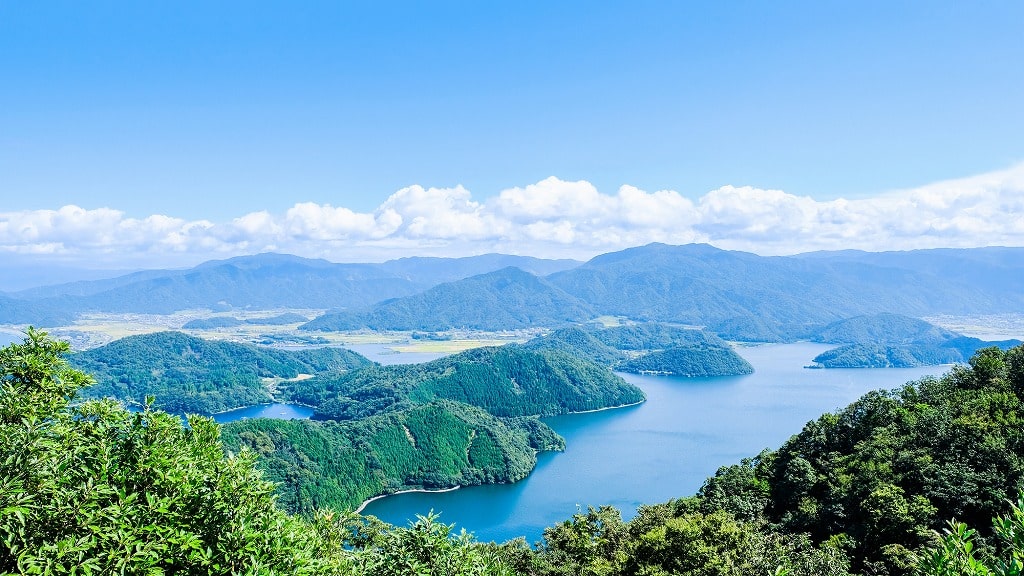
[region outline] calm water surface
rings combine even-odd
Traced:
[[[301,419],[309,419],[312,415],[315,409],[305,406],[292,404],[274,403],[272,404],[258,405],[241,408],[211,415],[215,421],[221,424],[249,418]]]
[[[530,543],[539,540],[544,528],[566,519],[582,507],[610,504],[622,509],[624,517],[632,517],[640,503],[654,503],[693,494],[716,469],[777,446],[821,413],[843,407],[869,390],[892,388],[925,375],[945,372],[948,366],[907,369],[847,369],[811,370],[802,368],[814,357],[831,346],[804,343],[743,348],[737,351],[755,367],[755,373],[747,376],[692,379],[658,376],[622,375],[647,393],[648,402],[635,407],[545,419],[568,443],[565,453],[541,453],[536,470],[526,479],[515,484],[471,487],[440,494],[409,493],[373,501],[363,512],[401,526],[431,510],[441,513],[441,520],[476,533],[478,539],[503,541],[524,535]]]

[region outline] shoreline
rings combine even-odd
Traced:
[[[363,501],[357,509],[353,512],[360,515],[366,506],[375,501],[391,496],[410,493],[442,493],[454,491],[463,487],[460,484],[449,488],[433,490],[427,489],[411,489],[403,490],[391,493],[378,495]]]
[[[643,403],[647,401],[646,397],[645,399],[632,403],[589,410],[570,412],[563,414],[554,416],[583,414],[624,408],[638,405]],[[548,418],[546,415],[544,418]]]
[[[354,510],[354,513],[359,514],[372,502],[395,495],[410,493],[442,493],[454,491],[464,487],[461,485],[458,485],[448,488],[434,490],[424,489],[413,489],[403,490],[391,493],[378,495],[368,499],[362,502],[359,507]],[[589,410],[573,412],[557,415],[558,416],[592,413],[623,408],[639,405],[647,401],[646,397],[645,399],[632,403]],[[535,454],[541,451],[534,449]],[[533,470],[532,468],[529,473],[532,474]]]

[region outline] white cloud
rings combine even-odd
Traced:
[[[134,219],[115,209],[67,206],[54,210],[0,212],[0,252],[79,258],[83,264],[104,259],[123,266],[159,266],[272,250],[341,261],[379,260],[416,254],[453,256],[494,251],[552,257],[584,257],[655,241],[670,243],[702,242],[764,254],[784,254],[811,250],[852,248],[878,250],[995,245],[1024,246],[1024,168],[1023,164],[1005,170],[889,193],[870,198],[822,200],[747,186],[724,186],[693,200],[671,189],[649,192],[627,185],[608,195],[586,181],[564,181],[552,176],[535,184],[507,189],[490,198],[476,199],[464,187],[445,188],[403,187],[370,212],[358,212],[345,207],[300,201],[282,214],[261,211],[244,214],[228,222],[188,221],[167,214]]]

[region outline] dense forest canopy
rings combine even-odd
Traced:
[[[291,351],[230,342],[205,340],[177,332],[161,332],[123,338],[101,347],[74,354],[70,359],[73,365],[91,374],[97,383],[83,393],[90,397],[112,397],[140,407],[148,395],[156,398],[155,406],[170,412],[209,414],[235,408],[271,402],[274,398],[262,378],[295,378],[300,375],[334,371],[346,371],[371,364],[369,360],[349,350],[329,347]]]
[[[753,367],[735,352],[726,342],[713,334],[701,330],[648,322],[603,328],[589,327],[570,327],[558,329],[529,341],[523,346],[530,349],[555,351],[592,360],[622,372],[698,377],[751,374]]]
[[[349,420],[403,408],[436,399],[449,399],[480,407],[497,416],[510,417],[531,415],[548,416],[642,402],[644,395],[640,390],[593,361],[555,351],[537,351],[514,345],[477,348],[422,364],[381,366],[371,366],[345,373],[331,373],[293,383],[285,396],[293,401],[317,407],[315,417],[321,419]]]
[[[536,466],[536,451],[564,449],[564,440],[536,418],[498,418],[479,408],[452,401],[442,400],[357,420],[339,423],[296,420],[255,419],[234,422],[224,427],[224,443],[234,451],[244,447],[259,454],[261,467],[269,479],[278,483],[279,505],[291,512],[309,513],[325,508],[353,510],[367,498],[413,488],[438,489],[489,483],[509,483],[525,478]]]

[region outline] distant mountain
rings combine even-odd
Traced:
[[[76,315],[53,302],[43,301],[39,302],[17,299],[4,294],[0,294],[0,324],[47,326],[54,326],[72,323]]]
[[[993,311],[1019,310],[1024,297],[1024,274],[1020,273],[1024,265],[1024,248],[1002,247],[984,247],[961,249],[938,249],[880,252],[866,252],[854,250],[816,252],[799,255],[793,258],[839,265],[859,264],[882,270],[911,272],[916,275],[940,279],[958,286],[972,289],[991,298],[1005,299],[1004,307]]]
[[[922,320],[892,313],[881,313],[873,315],[863,315],[834,322],[812,332],[808,339],[815,342],[834,344],[847,344],[870,343],[879,344],[940,343],[948,341],[960,335]]]
[[[455,259],[411,258],[376,264],[338,264],[277,254],[265,254],[208,262],[188,270],[139,272],[124,277],[20,292],[0,299],[0,323],[52,323],[86,311],[163,313],[192,308],[227,309],[319,308],[343,313],[312,322],[307,328],[330,330],[362,328],[440,330],[457,327],[498,330],[571,323],[602,315],[706,327],[732,340],[783,341],[802,339],[821,326],[855,316],[891,313],[910,315],[1024,313],[1024,248],[992,248],[876,253],[850,251],[817,253],[786,257],[764,257],[697,244],[680,246],[652,244],[599,256],[577,267],[573,261],[548,261],[515,256],[489,255]],[[544,277],[511,268],[489,269],[512,261],[538,273],[560,270]],[[459,278],[484,269],[484,274]]]
[[[302,374],[314,374],[327,371],[348,370],[371,364],[369,360],[349,350],[338,348],[323,348],[289,351],[230,342],[205,340],[177,332],[162,332],[123,338],[97,348],[74,354],[70,358],[71,364],[95,377],[97,384],[83,391],[86,397],[113,397],[130,403],[141,404],[148,395],[156,396],[156,407],[178,413],[211,413],[273,401],[273,397],[261,378],[294,378]]]
[[[707,245],[672,246],[652,244],[596,257],[579,267],[549,276],[550,282],[592,306],[597,313],[669,322],[724,327],[763,338],[777,332],[782,340],[834,321],[858,315],[898,311],[909,315],[989,313],[1024,311],[1024,290],[1019,290],[1024,277],[1024,249],[981,249],[981,255],[973,257],[971,251],[920,251],[878,260],[849,254],[790,257],[763,257],[747,253],[721,250]],[[944,270],[940,263],[948,260],[949,265],[962,267],[954,272]]]
[[[302,325],[299,329],[325,331],[367,328],[378,330],[417,330],[440,331],[456,328],[487,330],[503,330],[542,326],[556,326],[583,321],[593,316],[592,308],[543,279],[516,268],[511,267],[449,283],[442,284],[416,295],[385,301],[365,311],[329,313]]]
[[[276,316],[241,319],[230,316],[215,316],[208,318],[193,319],[183,324],[181,329],[194,330],[205,330],[223,328],[230,328],[245,325],[258,325],[271,326],[304,323],[310,321],[308,317],[295,313],[283,313]]]
[[[242,320],[233,317],[217,316],[210,318],[202,318],[190,320],[182,325],[182,329],[189,330],[207,330],[225,328],[231,328],[241,326],[245,324]]]
[[[112,312],[133,312],[166,313],[193,308],[229,309],[234,308],[270,309],[283,307],[300,308],[333,308],[366,306],[384,298],[412,294],[422,290],[422,286],[393,276],[371,265],[357,264],[333,264],[328,262],[275,254],[252,256],[205,263],[188,271],[130,283],[69,302],[76,309]]]
[[[459,280],[513,266],[536,276],[543,276],[577,267],[583,263],[575,260],[548,260],[531,257],[499,254],[491,254],[459,258],[411,257],[393,260],[377,265],[380,269],[419,284],[430,286]]]
[[[285,308],[358,309],[388,299],[416,294],[437,284],[497,270],[512,264],[543,274],[568,269],[580,263],[572,260],[551,260],[494,254],[462,258],[409,258],[377,264],[342,264],[281,254],[268,253],[206,262],[186,270],[153,270],[137,272],[117,277],[26,289],[0,298],[0,323],[60,324],[84,312],[104,312],[165,313],[194,308],[222,310],[237,308],[264,309]],[[32,306],[17,303],[21,301],[32,302]]]

